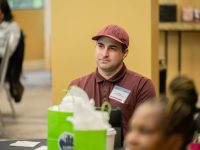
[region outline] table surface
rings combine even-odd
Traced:
[[[26,140],[8,140],[0,141],[0,150],[33,150],[40,147],[41,146],[45,146],[47,145],[46,140],[47,139],[28,139],[30,140],[24,139]],[[29,141],[40,142],[39,144],[32,148],[22,147],[16,147],[10,146],[11,143],[15,143],[17,141]],[[113,150],[124,150],[124,148],[116,148]]]

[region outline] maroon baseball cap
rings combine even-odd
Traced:
[[[129,37],[127,32],[122,28],[117,25],[111,24],[103,28],[93,37],[92,36],[92,40],[97,40],[101,37],[104,36],[109,37],[127,46],[128,49],[129,43]]]

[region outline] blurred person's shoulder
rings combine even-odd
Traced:
[[[13,21],[5,21],[1,23],[1,29],[5,31],[4,32],[8,33],[9,32],[18,32],[19,33],[20,31],[20,27],[17,22]]]
[[[20,27],[17,22],[13,21],[12,20],[9,24],[9,26],[11,29],[20,30]]]

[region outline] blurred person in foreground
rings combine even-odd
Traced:
[[[125,140],[126,150],[183,150],[187,149],[188,145],[192,140],[196,126],[194,118],[194,114],[200,111],[196,108],[196,104],[198,97],[195,86],[193,81],[184,76],[179,76],[174,79],[170,84],[169,88],[170,94],[169,99],[160,99],[162,100],[154,99],[146,102],[139,107],[135,112],[131,120],[130,125],[130,130]]]
[[[20,81],[20,77],[22,70],[22,66],[24,54],[24,37],[18,24],[14,21],[12,13],[8,3],[7,0],[0,0],[0,63],[4,55],[6,50],[9,50],[9,60],[7,72],[6,77],[6,79],[9,83],[10,93],[13,98],[14,98],[15,102],[20,102],[21,100],[24,89],[23,85]]]

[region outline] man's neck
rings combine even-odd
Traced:
[[[98,68],[98,70],[99,74],[107,80],[109,80],[111,78],[120,71],[123,66],[123,62],[118,68],[113,71],[107,72],[102,70]]]

